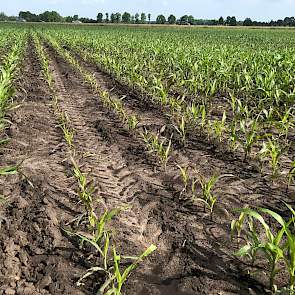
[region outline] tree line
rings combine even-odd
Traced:
[[[157,16],[155,20],[151,20],[151,13],[138,13],[132,14],[128,12],[120,13],[105,13],[99,12],[96,19],[80,17],[78,15],[62,17],[57,11],[46,11],[40,14],[35,14],[29,11],[21,11],[18,16],[8,16],[2,12],[0,14],[0,21],[16,21],[39,22],[65,22],[70,23],[74,22],[91,23],[113,23],[136,24],[164,24],[195,25],[200,25],[217,26],[217,25],[234,26],[295,26],[295,17],[287,17],[275,21],[271,20],[270,22],[253,21],[251,18],[247,18],[243,21],[238,21],[235,16],[228,16],[225,18],[221,17],[218,19],[197,19],[190,15],[185,15],[178,18],[172,14],[167,17],[161,14]]]

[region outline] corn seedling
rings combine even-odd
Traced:
[[[217,120],[216,119],[213,123],[213,128],[212,126],[213,132],[214,132],[216,137],[218,138],[220,142],[222,141],[222,137],[226,129],[226,124],[225,126],[226,120],[226,113],[224,110],[223,115],[221,121]]]
[[[174,125],[175,130],[177,131],[180,136],[180,137],[182,144],[185,144],[186,138],[187,129],[186,126],[186,120],[184,116],[181,117],[181,118],[176,121],[178,121],[176,125]]]
[[[73,165],[73,171],[74,175],[78,182],[79,188],[78,194],[80,199],[84,205],[87,213],[90,225],[93,226],[95,225],[97,219],[93,206],[93,193],[94,195],[96,189],[95,188],[93,184],[93,181],[89,181],[87,180],[87,176],[83,173],[73,157],[71,157],[71,161]]]
[[[216,184],[220,177],[221,176],[218,176],[214,175],[208,178],[202,175],[198,174],[199,183],[201,187],[202,192],[201,197],[195,199],[196,201],[200,201],[205,204],[204,205],[204,212],[206,207],[210,210],[210,216],[212,220],[212,218],[214,206],[217,200],[217,196],[213,191],[214,188]]]
[[[254,264],[258,252],[262,253],[268,262],[269,272],[269,286],[272,291],[275,287],[275,276],[281,271],[279,268],[279,262],[283,260],[285,261],[290,278],[289,283],[290,290],[294,290],[295,276],[295,239],[290,227],[294,227],[295,213],[291,206],[287,205],[292,214],[291,218],[286,221],[277,213],[269,209],[259,208],[258,212],[249,208],[242,209],[238,210],[241,214],[239,221],[232,221],[232,230],[237,230],[241,233],[242,224],[246,222],[246,225],[244,229],[246,232],[244,237],[246,244],[240,248],[240,250],[235,254],[240,257],[250,256]],[[276,230],[269,226],[261,214],[265,214],[275,219],[275,221],[279,224],[280,228]],[[263,232],[263,238],[259,233],[258,225],[261,225]]]
[[[12,166],[8,167],[0,168],[0,176],[9,175],[13,175],[18,173],[18,166]]]
[[[92,234],[76,233],[75,235],[79,237],[81,241],[81,247],[86,242],[92,245],[100,254],[103,258],[104,262],[104,270],[108,270],[108,257],[110,242],[110,234],[106,227],[111,220],[118,215],[121,211],[127,209],[122,207],[123,208],[117,208],[110,210],[106,210],[103,215],[99,218],[93,215],[93,220],[90,224],[92,230]]]
[[[189,183],[189,174],[188,167],[184,167],[184,168],[178,165],[176,166],[178,167],[180,171],[180,175],[183,185],[183,189],[181,193],[181,194],[187,192],[187,190]]]
[[[259,137],[258,133],[257,132],[257,119],[255,120],[249,120],[251,121],[242,120],[240,123],[240,129],[242,132],[244,136],[244,140],[239,138],[240,143],[241,143],[244,150],[244,161],[246,161],[246,160],[250,154],[253,146],[257,141]]]
[[[122,271],[121,268],[122,260],[122,256],[118,255],[115,247],[113,247],[113,259],[114,265],[112,271],[108,273],[108,278],[99,291],[99,294],[112,295],[121,295],[122,288],[124,283],[126,282],[132,271],[134,271],[144,259],[153,253],[157,248],[155,245],[151,245],[147,250],[138,257],[132,259],[135,261]]]
[[[283,152],[283,150],[279,144],[279,143],[273,140],[269,139],[267,143],[265,143],[264,141],[263,146],[260,152],[261,157],[264,158],[269,157],[272,170],[272,174],[273,178],[277,177],[279,170],[279,161],[281,156]]]
[[[240,243],[241,234],[243,229],[244,223],[245,217],[246,219],[246,214],[243,212],[241,212],[239,218],[236,220],[232,220],[231,225],[231,239],[233,239],[236,232],[237,234],[238,243]]]
[[[73,141],[74,139],[74,130],[70,127],[69,126],[69,119],[66,113],[64,112],[63,111],[60,115],[60,121],[59,126],[63,132],[64,136],[65,139],[69,147],[72,148],[74,147]]]
[[[145,130],[145,133],[141,133],[143,140],[146,145],[149,152],[156,152],[162,164],[164,164],[165,170],[166,170],[167,163],[170,157],[171,150],[172,144],[172,135],[169,141],[167,147],[165,144],[166,140],[164,138],[164,140],[160,142],[159,137],[159,135],[155,135]]]
[[[129,116],[127,120],[128,128],[129,130],[133,130],[137,128],[135,127],[137,127],[139,122],[136,116],[132,115],[133,116]]]

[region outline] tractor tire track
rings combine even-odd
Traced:
[[[105,108],[98,97],[85,85],[80,75],[74,71],[52,47],[47,46],[57,90],[57,94],[62,110],[66,112],[76,131],[75,140],[78,155],[84,172],[88,171],[99,189],[99,193],[108,208],[127,204],[132,206],[131,210],[122,214],[115,220],[113,227],[116,231],[118,245],[123,254],[132,255],[139,254],[143,249],[152,243],[158,245],[158,251],[154,256],[149,258],[130,280],[126,286],[126,292],[133,295],[141,294],[218,294],[223,290],[230,294],[248,294],[250,288],[254,288],[252,282],[240,279],[235,273],[239,274],[239,268],[228,252],[231,241],[227,241],[228,229],[201,219],[199,214],[182,206],[165,187],[165,174],[157,169],[146,154],[143,145],[128,133],[114,114]],[[253,294],[261,294],[259,283],[257,288],[252,290]],[[86,152],[89,156],[83,157]]]
[[[181,146],[174,140],[176,132],[167,114],[158,106],[153,103],[151,99],[135,94],[133,90],[121,84],[110,75],[91,63],[85,62],[76,52],[69,49],[71,54],[76,57],[80,64],[88,71],[95,76],[97,82],[103,90],[108,91],[114,97],[119,98],[123,98],[123,105],[128,114],[136,115],[140,122],[139,127],[144,128],[157,134],[164,125],[167,129],[161,135],[168,142],[172,133],[174,134],[173,141],[173,155],[168,164],[168,182],[175,182],[175,175],[179,174],[179,170],[174,163],[178,163],[182,167],[190,166],[197,169],[203,175],[210,177],[215,174],[220,175],[224,174],[233,175],[232,177],[224,178],[217,184],[218,191],[222,192],[222,203],[221,207],[225,208],[227,212],[222,213],[223,222],[227,222],[231,218],[235,218],[230,214],[231,208],[239,208],[255,201],[255,206],[269,207],[275,211],[282,210],[281,198],[283,198],[291,204],[293,203],[293,196],[295,192],[293,185],[288,195],[286,192],[286,184],[282,184],[280,180],[277,184],[273,184],[260,174],[252,163],[244,163],[239,159],[243,156],[238,157],[231,153],[226,151],[222,145],[217,146],[199,138],[193,134],[189,134],[185,148]]]

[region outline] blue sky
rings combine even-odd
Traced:
[[[48,10],[55,10],[64,16],[77,14],[82,16],[95,18],[98,12],[122,12],[127,11],[132,13],[139,12],[151,13],[153,20],[158,14],[162,13],[168,16],[171,12],[178,17],[185,14],[191,14],[196,18],[217,18],[220,16],[235,15],[239,19],[243,19],[247,16],[257,20],[266,20],[277,19],[295,15],[295,0],[169,0],[84,0],[7,0],[0,0],[0,10],[10,15],[17,15],[20,10],[29,10],[33,12],[38,13]]]

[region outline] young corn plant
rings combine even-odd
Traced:
[[[241,237],[241,236],[244,224],[244,221],[247,216],[245,213],[246,212],[241,212],[239,218],[235,220],[232,220],[231,225],[231,239],[233,240],[236,232],[237,235],[237,239],[239,245]]]
[[[149,152],[153,153],[153,152],[157,153],[161,163],[164,165],[166,171],[167,164],[170,157],[171,152],[172,148],[172,135],[168,143],[168,145],[165,145],[166,141],[166,139],[160,142],[159,137],[159,135],[157,135],[150,133],[146,130],[145,129],[145,133],[141,133],[143,140],[146,145]]]
[[[87,180],[87,176],[83,173],[73,157],[71,157],[71,161],[73,165],[73,171],[74,175],[78,182],[79,188],[79,192],[78,190],[79,197],[85,207],[88,216],[89,224],[93,227],[95,226],[97,219],[97,217],[94,211],[93,204],[93,193],[94,195],[96,189],[95,188],[93,184],[93,181],[89,181]]]
[[[135,261],[132,263],[122,271],[122,260],[125,256],[118,255],[115,247],[113,247],[113,261],[114,265],[112,269],[108,271],[108,278],[99,290],[99,294],[112,295],[122,295],[122,288],[124,284],[133,271],[138,267],[143,260],[154,252],[158,248],[154,245],[152,245],[138,257],[129,257]]]
[[[272,170],[272,177],[275,178],[278,176],[279,172],[279,160],[283,153],[283,149],[278,142],[272,139],[269,139],[267,143],[264,142],[261,151],[260,149],[260,154],[262,158],[262,159],[269,158],[270,158],[270,162]]]
[[[275,277],[281,270],[279,266],[280,261],[285,261],[289,275],[289,288],[293,293],[295,281],[295,238],[293,232],[295,217],[295,213],[292,207],[286,204],[291,212],[292,216],[286,221],[277,213],[271,210],[263,208],[260,208],[256,211],[249,208],[246,208],[238,210],[241,214],[238,221],[234,220],[231,227],[232,233],[238,231],[238,235],[239,237],[242,229],[245,231],[244,238],[246,244],[235,254],[240,257],[249,256],[254,264],[257,257],[258,252],[262,254],[268,262],[269,276],[269,287],[272,291],[276,289],[275,284]],[[272,228],[270,226],[261,215],[264,214],[274,219],[280,227],[278,229]],[[262,228],[263,234],[259,234]]]
[[[60,117],[60,121],[59,126],[63,132],[64,136],[65,139],[67,143],[70,148],[70,149],[74,148],[74,142],[73,144],[74,136],[74,129],[72,129],[69,125],[69,119],[66,113],[65,112],[61,112]]]
[[[202,192],[201,197],[194,199],[197,201],[201,201],[204,205],[204,213],[207,206],[210,212],[210,217],[212,221],[213,218],[213,212],[214,206],[217,201],[217,196],[213,191],[216,184],[220,178],[220,176],[218,176],[214,175],[208,178],[198,173],[198,177],[199,183],[201,187]]]
[[[201,125],[201,130],[204,131],[207,123],[207,108],[205,104],[204,104],[200,106],[201,110],[201,120],[200,127]]]
[[[179,166],[179,165],[176,166],[179,168],[180,172],[180,177],[182,181],[183,185],[183,190],[182,188],[181,194],[186,193],[188,188],[190,177],[188,169],[189,169],[188,166],[184,167]]]
[[[223,115],[221,121],[217,120],[216,119],[213,123],[213,127],[212,128],[215,135],[219,140],[220,144],[222,141],[224,132],[226,131],[226,124],[225,126],[226,120],[226,113],[224,110]]]
[[[103,259],[104,270],[106,271],[108,268],[108,258],[110,242],[111,235],[107,228],[108,223],[115,217],[120,214],[120,212],[127,208],[117,208],[110,210],[106,210],[103,215],[99,219],[95,214],[93,217],[93,222],[89,222],[92,230],[92,234],[78,233],[74,234],[79,237],[81,241],[81,247],[86,242],[93,246],[99,253]],[[84,275],[82,280],[85,278]]]
[[[171,152],[172,143],[172,139],[170,139],[168,143],[168,145],[164,145],[165,141],[165,140],[161,142],[158,148],[157,152],[161,162],[164,166],[166,172],[167,166],[167,164],[169,160]]]
[[[9,167],[0,167],[0,176],[11,175],[17,174],[18,172],[18,166],[11,166]]]
[[[185,113],[186,117],[190,119],[190,124],[192,128],[196,128],[200,115],[201,110],[200,107],[201,106],[198,106],[193,103],[192,102],[191,106],[188,106]]]
[[[177,123],[178,124],[174,125],[175,130],[176,130],[180,137],[181,141],[182,144],[185,145],[186,139],[187,129],[186,124],[187,126],[186,122],[186,118],[183,116],[179,119],[178,117]]]
[[[257,118],[254,120],[248,120],[250,121],[245,120],[241,120],[240,123],[240,129],[243,135],[244,139],[240,138],[239,139],[240,144],[241,142],[242,147],[244,150],[244,161],[246,161],[251,152],[252,148],[259,138],[259,135],[257,131]]]
[[[136,116],[134,115],[130,116],[129,116],[127,120],[128,129],[131,130],[135,130],[137,127],[139,122]]]
[[[290,128],[293,128],[295,125],[295,121],[293,112],[294,110],[294,108],[289,108],[282,114],[278,113],[280,119],[277,123],[277,127],[285,138],[285,144],[287,141]]]

